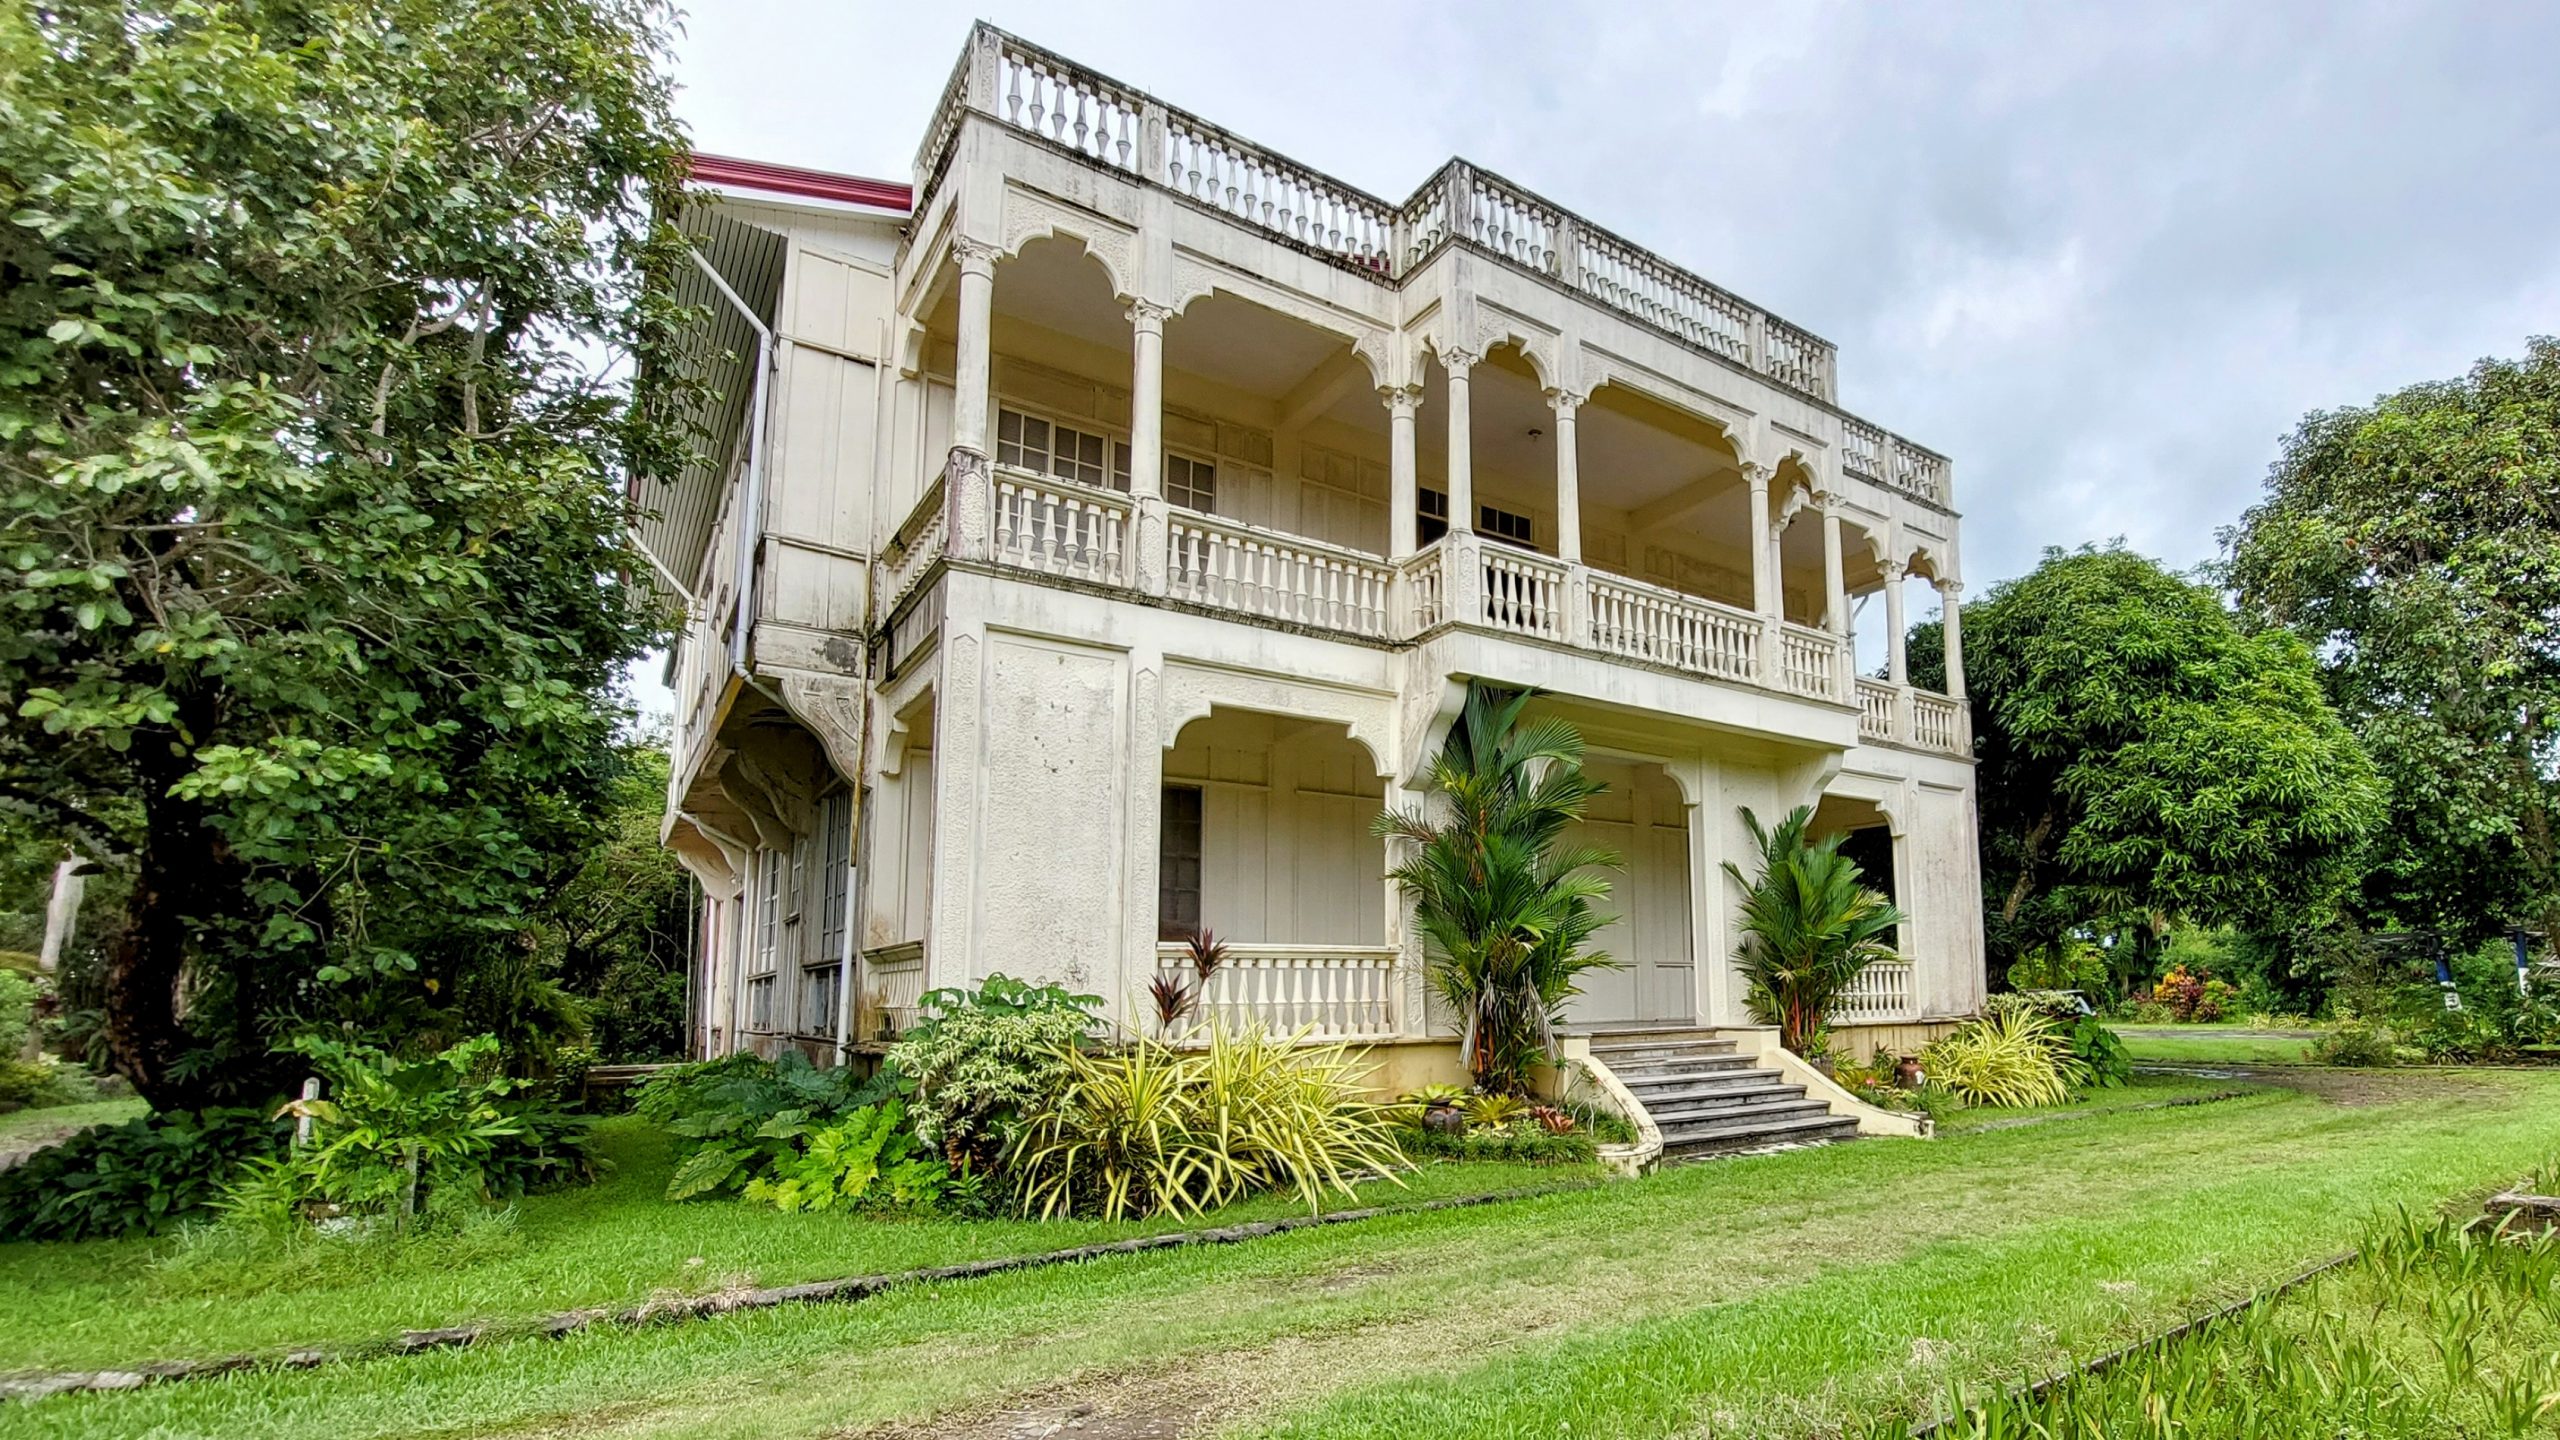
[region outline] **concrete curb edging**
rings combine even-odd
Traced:
[[[527,1338],[558,1339],[607,1324],[632,1327],[697,1320],[731,1313],[814,1303],[851,1303],[906,1286],[980,1277],[1153,1251],[1237,1244],[1301,1230],[1407,1215],[1471,1208],[1593,1189],[1611,1182],[1587,1180],[1390,1205],[1382,1205],[1187,1231],[1174,1231],[1064,1249],[779,1286],[654,1300],[631,1306],[572,1309],[529,1320],[403,1331],[389,1338],[337,1347],[308,1347],[84,1371],[56,1371],[0,1377],[0,1403],[35,1400],[63,1394],[131,1390],[150,1384],[205,1379],[260,1368],[298,1369]]]
[[[1636,1127],[1638,1138],[1632,1145],[1605,1145],[1598,1147],[1597,1158],[1615,1173],[1633,1179],[1659,1166],[1665,1146],[1658,1124],[1636,1096],[1592,1050],[1591,1038],[1585,1034],[1561,1037],[1558,1063],[1590,1084],[1620,1116]]]

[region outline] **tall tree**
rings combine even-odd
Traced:
[[[102,0],[0,7],[0,612],[0,800],[130,867],[132,895],[103,963],[106,1024],[115,1064],[155,1103],[184,1106],[272,1084],[275,1032],[298,1017],[386,1018],[439,1004],[482,962],[518,947],[550,858],[582,849],[609,765],[613,683],[657,623],[633,587],[611,464],[658,443],[610,374],[665,341],[674,317],[643,282],[664,262],[686,157],[659,67],[672,18],[654,0]]]
[[[2247,607],[2297,632],[2321,654],[2326,687],[2389,780],[2391,810],[2359,899],[2372,917],[2438,928],[2466,941],[2519,921],[2540,927],[2560,957],[2560,339],[2532,339],[2522,360],[2484,360],[2462,379],[2413,386],[2364,406],[2308,415],[2271,469],[2267,497],[2225,535],[2229,578]]]
[[[2363,838],[2381,816],[2382,790],[2369,761],[2323,697],[2310,651],[2289,633],[2245,631],[2215,593],[2122,549],[2051,551],[2033,572],[1995,587],[1965,611],[1966,668],[1974,718],[1987,929],[1995,965],[2059,942],[2074,928],[2159,918],[2268,930],[2319,918],[2354,881]],[[1915,661],[1938,654],[1925,633],[1911,642]],[[1914,677],[1933,684],[1924,661]]]

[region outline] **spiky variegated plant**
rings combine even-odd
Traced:
[[[1762,856],[1761,874],[1753,879],[1728,860],[1721,868],[1743,890],[1739,966],[1749,985],[1748,1003],[1756,1019],[1779,1026],[1784,1047],[1801,1055],[1838,997],[1869,964],[1896,956],[1890,937],[1906,916],[1880,893],[1866,886],[1858,863],[1838,853],[1844,834],[1807,839],[1814,810],[1800,806],[1770,829],[1747,806],[1740,812]]]
[[[1599,871],[1619,863],[1607,850],[1562,844],[1565,830],[1584,816],[1590,799],[1606,787],[1583,772],[1579,732],[1558,719],[1522,719],[1531,695],[1478,686],[1425,779],[1435,802],[1415,811],[1382,813],[1376,833],[1411,841],[1414,849],[1390,874],[1415,903],[1432,986],[1459,1021],[1464,1063],[1488,1093],[1516,1094],[1528,1090],[1533,1068],[1552,1053],[1555,1025],[1582,972],[1616,963],[1588,943],[1606,921],[1592,908],[1611,888]]]

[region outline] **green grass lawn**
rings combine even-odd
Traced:
[[[654,1327],[0,1407],[0,1436],[565,1436],[1022,1435],[1141,1436],[1821,1435],[1881,1413],[1934,1411],[1949,1380],[2018,1377],[2109,1347],[2350,1243],[2368,1214],[2396,1202],[2427,1205],[2508,1182],[2560,1148],[2560,1076],[2397,1077],[2356,1105],[2280,1089],[2209,1105],[2089,1113],[2061,1123],[1956,1132],[1932,1142],[1878,1140],[1679,1168],[1641,1182],[1293,1234],[1226,1249],[1167,1252],[897,1291],[862,1304],[811,1306]],[[142,1293],[132,1281],[88,1295],[53,1279],[14,1306],[8,1345],[32,1344]],[[766,1234],[732,1253],[789,1252],[758,1215],[709,1207],[703,1244],[731,1230]],[[608,1268],[622,1264],[601,1244],[574,1252]],[[49,1266],[12,1257],[11,1285]]]
[[[614,1169],[595,1187],[531,1197],[520,1204],[513,1233],[471,1243],[461,1264],[449,1252],[421,1251],[408,1263],[292,1275],[278,1285],[275,1266],[174,1278],[154,1263],[174,1247],[173,1240],[0,1245],[0,1291],[19,1298],[0,1311],[0,1370],[70,1369],[384,1338],[401,1329],[524,1319],[571,1308],[634,1304],[650,1298],[897,1270],[1301,1212],[1304,1206],[1269,1196],[1219,1210],[1205,1220],[1122,1223],[796,1215],[721,1200],[672,1205],[661,1198],[671,1166],[665,1137],[631,1116],[599,1125],[600,1145]],[[1598,1167],[1471,1162],[1431,1164],[1396,1184],[1378,1180],[1360,1188],[1364,1203],[1397,1204],[1445,1196],[1591,1181]]]
[[[122,1123],[144,1114],[147,1108],[142,1100],[130,1097],[0,1113],[0,1153],[28,1149],[96,1125]]]
[[[2178,1027],[2180,1033],[2125,1028],[2118,1032],[2130,1056],[2139,1063],[2239,1064],[2273,1062],[2303,1062],[2309,1042],[2295,1036],[2274,1036],[2226,1027]]]
[[[1949,1134],[1987,1128],[1991,1129],[2184,1102],[2189,1103],[2254,1091],[2258,1088],[2245,1082],[2172,1075],[2136,1074],[2123,1086],[2085,1091],[2077,1100],[2065,1105],[2008,1109],[1971,1109],[1955,1111],[1941,1122],[1941,1132]]]

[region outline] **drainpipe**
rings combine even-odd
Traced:
[[[767,379],[773,363],[774,337],[770,328],[700,253],[689,246],[688,254],[707,279],[756,334],[757,341],[750,401],[750,432],[744,488],[736,513],[738,521],[737,553],[733,584],[733,631],[729,645],[732,673],[745,678],[748,639],[754,616],[753,586],[764,518],[763,487],[767,426]]]

